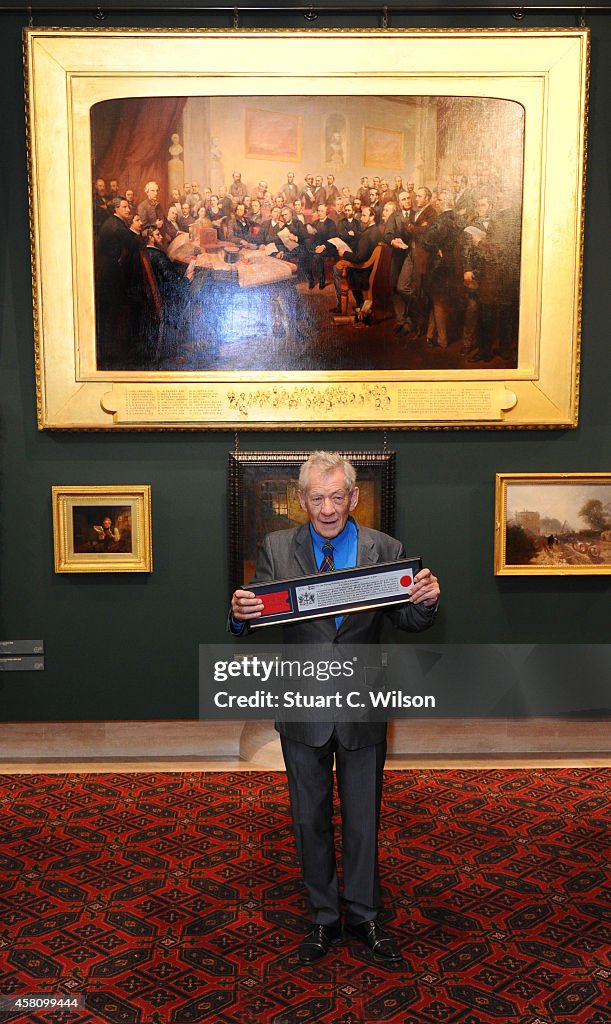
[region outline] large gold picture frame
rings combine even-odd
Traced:
[[[581,297],[582,239],[589,37],[587,29],[526,30],[237,31],[87,30],[26,29],[25,34],[38,422],[40,429],[230,429],[527,427],[572,427],[577,424]],[[521,105],[524,116],[522,172],[518,347],[514,365],[495,367],[467,363],[453,368],[368,369],[359,367],[358,344],[369,328],[336,330],[337,347],[350,345],[352,363],[348,369],[243,369],[99,369],[97,364],[91,195],[93,190],[91,111],[96,104],[132,97],[186,97],[269,97],[269,101],[304,96],[381,98],[429,97],[488,97]],[[277,175],[284,178],[288,163],[278,158]],[[344,153],[361,148],[346,138]],[[407,181],[417,168],[404,166]],[[300,61],[293,60],[298,35]]]

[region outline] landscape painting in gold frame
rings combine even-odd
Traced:
[[[151,489],[149,485],[85,486],[52,486],[52,500],[55,573],[152,572],[151,511]]]
[[[544,575],[611,574],[611,473],[501,473],[496,475],[495,525],[495,575]]]
[[[26,29],[25,33],[38,417],[39,429],[271,429],[336,428],[569,427],[576,426],[580,332],[583,204],[589,37],[587,29],[527,30],[198,31]],[[226,187],[234,170],[240,172],[250,189],[263,179],[273,196],[291,171],[301,188],[308,173],[355,191],[363,175],[392,187],[396,169],[363,167],[362,129],[371,125],[404,132],[402,183],[432,186],[439,213],[446,192],[474,214],[482,192],[495,192],[491,207],[506,216],[509,204],[517,229],[513,273],[496,275],[516,288],[513,296],[487,298],[477,274],[465,278],[457,255],[451,282],[419,278],[419,291],[433,296],[434,321],[423,319],[414,339],[404,330],[396,307],[390,247],[381,244],[369,294],[348,293],[347,317],[332,316],[336,259],[313,262],[311,247],[302,262],[253,253],[230,254],[207,227],[188,239],[173,264],[184,273],[181,314],[190,324],[186,336],[177,336],[167,294],[155,286],[145,253],[147,301],[127,305],[111,274],[104,276],[95,243],[92,196],[105,153],[112,152],[123,169],[140,154],[138,179],[111,165],[102,189],[104,205],[116,190],[144,203],[149,171],[141,125],[158,132],[163,164],[158,198],[166,206],[176,174]],[[286,132],[301,118],[301,163],[287,159],[271,145],[269,160],[247,156],[243,114],[246,107],[287,115]],[[487,142],[483,161],[467,131],[468,124]],[[432,247],[428,267],[436,274],[447,253]],[[335,126],[321,161],[320,137],[330,118]],[[470,329],[451,333],[470,306]],[[320,278],[311,289],[306,278],[313,266]],[[474,224],[472,254],[484,233]],[[486,323],[489,352],[477,340]],[[515,126],[509,151],[505,122]]]

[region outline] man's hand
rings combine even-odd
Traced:
[[[260,617],[263,606],[263,601],[253,593],[249,591],[237,589],[232,596],[231,607],[231,612],[234,620],[241,622],[251,620]]]
[[[424,603],[426,607],[431,607],[438,601],[440,594],[440,589],[437,577],[433,575],[429,568],[424,568],[415,575],[411,596],[411,604],[417,604]]]

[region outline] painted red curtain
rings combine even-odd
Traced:
[[[185,97],[152,98],[128,98],[121,100],[120,117],[107,149],[95,168],[94,177],[104,178],[107,184],[113,178],[118,179],[121,189],[133,188],[137,200],[144,199],[144,186],[150,180],[156,180],[160,187],[160,200],[164,206],[168,199],[167,176],[168,150],[171,134],[176,131],[186,101]]]

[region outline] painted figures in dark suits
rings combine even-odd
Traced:
[[[360,265],[366,263],[372,255],[377,245],[383,241],[382,233],[375,222],[372,210],[366,206],[361,209],[360,232],[353,253],[348,256],[349,264],[357,264],[356,267],[349,266],[346,271],[349,286],[354,295],[356,306],[360,307],[363,302],[363,290],[368,286],[370,269],[362,269]],[[337,301],[335,312],[341,312],[341,280],[344,261],[340,261],[334,268],[333,272]]]
[[[386,748],[386,722],[277,722],[287,771],[296,844],[311,909],[313,929],[298,948],[301,963],[316,963],[341,936],[340,903],[332,822],[333,762],[335,757],[342,818],[343,846],[343,895],[346,928],[358,935],[375,955],[396,963],[402,959],[397,943],[381,927],[378,917],[381,907],[378,872],[377,839],[383,770]],[[336,453],[315,452],[301,468],[299,487],[300,502],[310,522],[297,528],[269,534],[260,548],[253,582],[265,582],[313,574],[321,569],[315,553],[326,542],[342,547],[350,565],[362,566],[405,557],[402,543],[378,531],[357,526],[351,515],[357,506],[359,494],[353,466]],[[285,641],[302,644],[355,644],[378,643],[385,614],[397,628],[415,632],[428,628],[434,620],[439,596],[438,580],[427,567],[416,574],[409,604],[353,613],[336,620],[333,616],[299,621],[284,627]],[[253,592],[239,588],[232,597],[230,628],[237,633],[243,632],[250,621],[259,617],[263,606]]]

